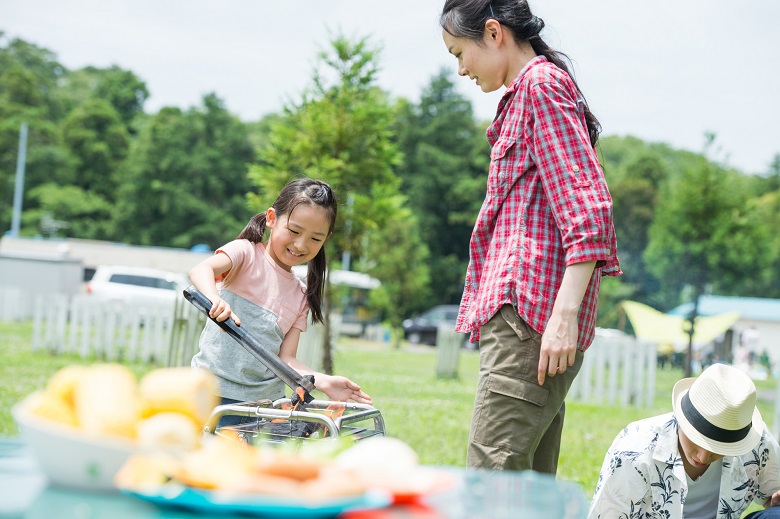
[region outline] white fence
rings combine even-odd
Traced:
[[[566,398],[584,403],[603,404],[620,404],[624,406],[649,407],[653,405],[655,394],[655,385],[657,358],[657,349],[655,343],[639,340],[629,335],[599,331],[593,343],[585,353],[582,367]]]
[[[116,302],[108,304],[83,295],[69,297],[62,294],[33,296],[33,332],[32,349],[55,353],[74,353],[84,357],[93,357],[109,361],[124,360],[173,366],[189,365],[193,356],[198,350],[198,339],[207,317],[183,298],[177,299],[174,306],[147,306],[141,307]],[[324,326],[309,324],[308,331],[301,335],[297,357],[315,370],[321,370]],[[14,303],[21,295],[5,288],[0,291],[0,321],[16,321],[20,318],[13,312]],[[341,316],[335,315],[331,317],[331,338],[334,346],[339,335]]]
[[[185,305],[177,305],[180,315],[176,315],[170,305],[132,305],[119,302],[99,302],[85,295],[67,296],[60,294],[52,294],[45,296],[36,296],[33,303],[33,335],[32,346],[34,350],[45,350],[52,353],[74,353],[84,357],[94,356],[107,361],[125,360],[169,365],[175,351],[172,342],[175,327],[184,332],[190,332],[195,328],[202,328],[204,322],[197,323],[190,314],[197,312],[194,308],[189,313]],[[187,333],[176,334],[178,342],[188,341]]]
[[[654,404],[657,352],[656,343],[638,340],[634,337],[619,333],[599,330],[593,343],[584,356],[583,364],[566,398],[584,403],[603,404],[619,404],[625,406],[650,407]],[[457,377],[460,351],[463,340],[462,334],[455,333],[452,327],[440,326],[437,333],[437,356],[436,373],[438,377],[445,378]]]
[[[28,319],[31,314],[29,309],[32,305],[33,296],[29,293],[17,287],[2,287],[0,290],[0,322],[16,322]]]

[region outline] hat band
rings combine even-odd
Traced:
[[[701,415],[692,403],[689,397],[689,392],[686,392],[681,401],[681,408],[684,415],[690,424],[699,432],[710,439],[724,443],[734,443],[743,440],[748,434],[752,426],[752,422],[742,429],[734,430],[724,429],[713,424]]]

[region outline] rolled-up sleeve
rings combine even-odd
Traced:
[[[551,81],[534,84],[532,91],[533,120],[530,151],[539,171],[539,177],[550,204],[551,211],[560,232],[567,265],[596,260],[598,268],[616,263],[616,244],[612,214],[612,201],[595,151],[591,146],[580,105],[584,101],[572,97],[560,83]]]

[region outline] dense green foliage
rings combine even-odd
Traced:
[[[51,50],[0,35],[0,229],[10,229],[20,125],[27,121],[29,129],[21,234],[102,239],[137,244],[188,248],[202,243],[214,248],[234,238],[252,214],[267,207],[283,183],[293,176],[308,175],[333,183],[342,202],[339,227],[329,246],[332,265],[349,256],[352,269],[371,273],[384,283],[371,300],[386,321],[397,328],[402,318],[435,304],[459,302],[467,262],[470,231],[484,196],[489,157],[483,121],[475,120],[470,103],[456,91],[453,77],[444,71],[434,74],[418,100],[393,99],[376,85],[376,72],[381,68],[380,51],[366,39],[349,40],[338,35],[318,57],[310,85],[299,98],[259,121],[242,121],[228,111],[217,94],[206,94],[200,105],[188,108],[164,107],[152,114],[143,109],[150,92],[141,78],[119,67],[67,70]],[[648,143],[632,137],[605,135],[597,147],[613,197],[619,252],[625,276],[604,281],[600,306],[600,326],[616,326],[619,302],[627,297],[666,310],[699,293],[780,298],[780,216],[780,154],[764,176],[746,175],[711,155],[713,135],[701,152],[677,150],[663,143]]]
[[[396,169],[419,223],[422,240],[430,250],[430,272],[431,286],[437,288],[419,303],[430,306],[444,302],[459,302],[468,258],[468,245],[472,227],[485,193],[485,175],[488,167],[489,149],[482,128],[475,124],[471,104],[456,91],[449,74],[443,71],[431,79],[430,85],[424,90],[419,104],[401,103],[396,124],[398,141],[406,159]]]

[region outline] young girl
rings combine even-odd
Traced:
[[[213,304],[209,315],[221,322],[231,317],[252,336],[302,375],[314,374],[316,388],[333,400],[371,404],[371,398],[348,378],[314,372],[296,358],[299,336],[306,328],[309,309],[314,322],[323,322],[322,299],[326,268],[324,244],[331,234],[337,217],[337,201],[329,185],[320,181],[304,178],[291,181],[282,190],[271,208],[253,217],[235,240],[218,249],[214,255],[200,263],[189,272],[190,280]],[[222,404],[263,399],[284,398],[284,383],[249,352],[214,323],[208,320],[199,340],[200,351],[192,358],[192,366],[207,368],[219,378]],[[308,263],[307,283],[302,283],[292,272],[292,266]],[[225,416],[219,425],[225,425],[235,420]],[[262,242],[266,228],[271,231],[267,242]]]
[[[476,221],[470,245],[470,259],[456,330],[472,333],[472,339],[480,341],[480,372],[469,443],[468,466],[556,473],[567,392],[581,364],[583,352],[594,338],[596,311],[601,276],[620,274],[612,216],[612,202],[594,148],[600,128],[568,71],[561,54],[549,48],[539,35],[545,23],[532,14],[526,0],[446,0],[440,19],[445,47],[458,59],[458,74],[472,78],[485,93],[507,87],[486,136],[492,147],[486,197]]]

